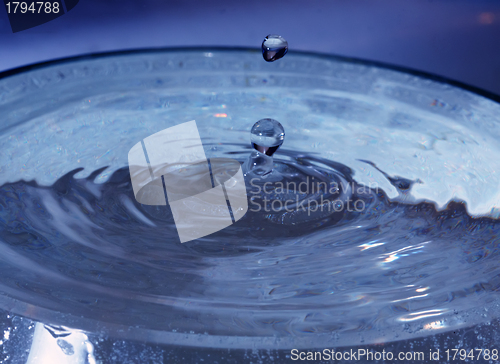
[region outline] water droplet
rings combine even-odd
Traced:
[[[268,156],[272,156],[277,149],[281,146],[284,140],[285,134],[283,126],[277,121],[273,119],[267,118],[260,120],[254,124],[251,130],[251,142],[253,147],[259,152]]]
[[[269,174],[273,171],[273,158],[272,156],[283,143],[285,134],[283,126],[277,121],[273,119],[267,118],[260,120],[254,124],[251,130],[251,141],[252,145],[255,150],[249,157],[244,167],[247,173],[251,173],[262,176],[265,176]]]
[[[288,43],[285,39],[278,35],[269,34],[271,35],[266,36],[262,44],[262,48],[263,58],[268,62],[272,62],[277,60],[283,57],[287,53],[288,49]]]
[[[65,355],[73,355],[74,353],[74,349],[72,344],[71,344],[67,341],[63,339],[58,339],[57,342],[57,344],[61,349]]]

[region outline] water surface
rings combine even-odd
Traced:
[[[366,344],[426,336],[488,322],[498,316],[498,230],[497,214],[499,105],[480,96],[441,83],[398,72],[334,58],[291,54],[274,64],[263,63],[258,51],[193,50],[112,56],[53,65],[0,79],[0,110],[6,121],[0,134],[0,243],[2,307],[33,319],[134,339],[175,344],[218,347],[303,348]],[[149,135],[185,121],[196,119],[207,157],[232,157],[244,163],[253,150],[249,142],[250,127],[260,118],[278,119],[287,132],[287,141],[274,155],[275,167],[283,172],[345,182],[341,197],[363,202],[364,209],[309,214],[249,210],[244,218],[224,230],[196,241],[180,244],[169,207],[141,205],[134,200],[126,159],[129,148]]]

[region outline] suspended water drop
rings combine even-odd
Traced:
[[[283,126],[277,121],[273,119],[268,118],[260,120],[254,124],[251,130],[251,141],[252,145],[255,150],[249,157],[245,166],[245,174],[250,172],[257,175],[264,176],[272,172],[273,168],[273,158],[272,156],[283,143],[285,134]]]
[[[262,44],[262,48],[263,58],[268,62],[272,62],[277,60],[283,57],[287,53],[288,49],[288,43],[285,39],[278,35],[269,34],[271,35],[266,36]]]
[[[265,118],[260,120],[254,124],[251,130],[251,142],[254,149],[268,156],[272,156],[283,143],[285,134],[283,126],[277,121],[269,118]]]

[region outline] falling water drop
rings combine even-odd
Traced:
[[[272,62],[277,60],[283,57],[287,53],[288,49],[288,43],[285,39],[278,35],[269,34],[271,35],[266,36],[262,44],[262,50],[263,58],[268,62]]]

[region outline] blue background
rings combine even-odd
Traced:
[[[231,46],[260,47],[263,38],[270,33],[280,34],[288,40],[290,49],[343,55],[385,62],[437,74],[500,94],[500,1],[488,0],[454,0],[440,1],[418,0],[298,0],[275,1],[178,0],[174,1],[146,0],[80,0],[79,4],[65,15],[43,25],[17,33],[12,33],[5,10],[0,8],[0,71],[42,61],[86,53],[138,48],[192,46]]]

